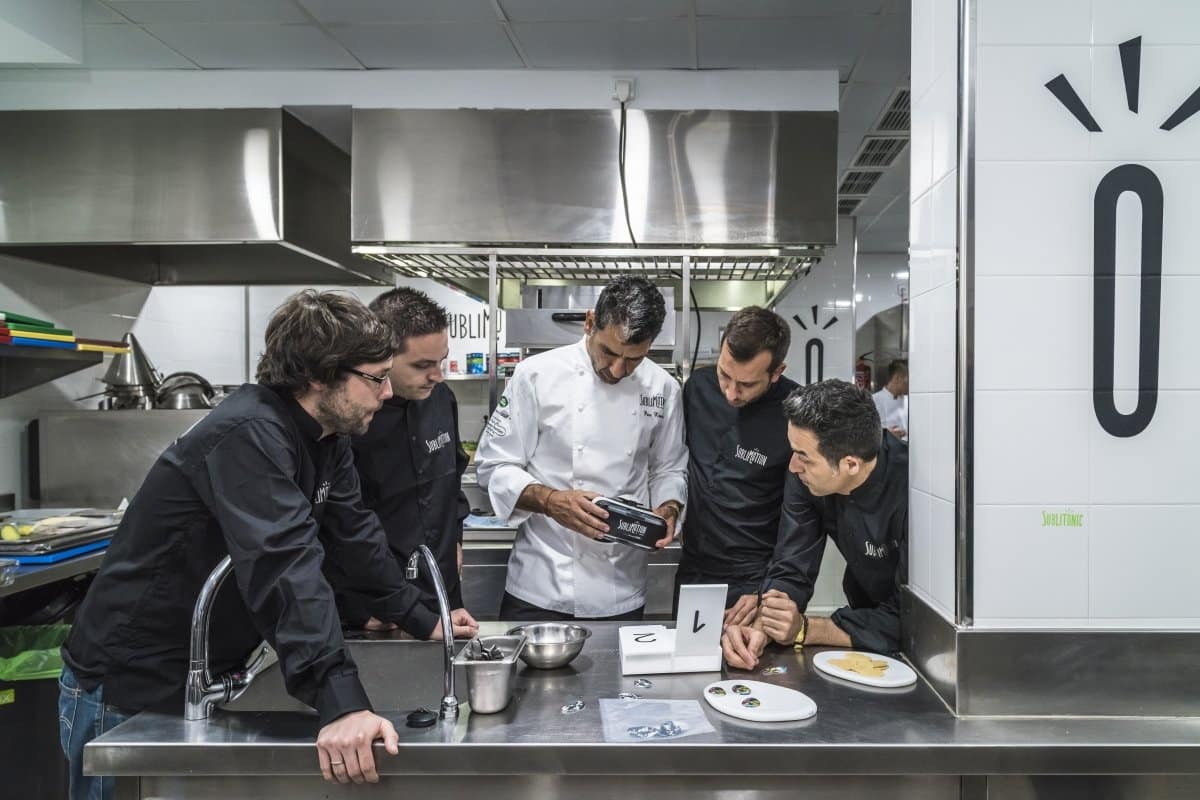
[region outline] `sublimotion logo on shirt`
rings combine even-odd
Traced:
[[[735,454],[737,458],[746,462],[760,466],[765,466],[767,462],[767,456],[756,449],[748,450],[740,445],[735,445]]]
[[[316,490],[313,501],[314,505],[319,505],[327,501],[331,488],[331,483],[328,481],[324,481]]]
[[[440,432],[436,438],[427,440],[425,442],[429,453],[435,452],[451,442],[451,435],[447,432]]]
[[[1100,426],[1112,436],[1124,438],[1139,435],[1153,420],[1158,397],[1164,192],[1157,173],[1142,164],[1121,164],[1105,174],[1094,193],[1093,268],[1093,409]],[[1136,196],[1141,206],[1137,406],[1128,414],[1117,409],[1115,388],[1116,268],[1117,204],[1126,191]],[[1140,35],[1118,45],[1128,110],[1138,115],[1142,42]],[[1044,85],[1091,134],[1104,132],[1065,74],[1059,74]],[[1198,87],[1158,128],[1170,132],[1200,111],[1200,91]]]

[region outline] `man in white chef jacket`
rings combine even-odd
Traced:
[[[907,362],[902,360],[895,360],[889,363],[887,384],[873,395],[873,400],[882,422],[882,426],[903,441],[908,442],[908,394],[909,374]]]
[[[607,533],[606,512],[590,500],[599,496],[633,500],[667,519],[669,533],[655,545],[661,549],[670,542],[686,499],[686,453],[680,385],[664,370],[647,358],[651,344],[660,331],[667,313],[662,295],[646,278],[621,276],[608,284],[587,316],[582,341],[527,358],[517,368],[481,438],[476,456],[478,482],[487,490],[496,514],[519,527],[508,565],[506,592],[498,615],[505,620],[586,619],[640,619],[644,608],[648,553],[621,543],[597,541]]]

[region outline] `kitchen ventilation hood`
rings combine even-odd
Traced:
[[[678,277],[685,254],[694,280],[789,280],[836,240],[836,175],[837,113],[832,111],[628,111],[625,125],[623,194],[619,162],[621,135],[619,110],[431,110],[355,109],[353,122],[352,235],[356,252],[390,265],[404,276],[435,278],[464,285],[488,273],[488,257],[496,257],[499,278],[593,280],[622,270]]]
[[[349,157],[283,109],[21,111],[0,112],[0,253],[155,284],[287,284],[292,283],[391,284],[394,272],[385,265],[355,256],[350,249]]]

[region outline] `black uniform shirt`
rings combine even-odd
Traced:
[[[245,385],[178,439],[157,459],[123,517],[100,570],[80,608],[62,655],[87,691],[103,685],[105,701],[133,711],[162,706],[182,710],[192,612],[203,581],[225,555],[232,555],[233,573],[215,601],[210,620],[210,664],[214,674],[239,665],[263,637],[276,649],[288,692],[318,710],[323,725],[346,713],[371,707],[343,642],[333,592],[321,574],[322,559],[334,559],[375,589],[377,617],[399,623],[415,635],[427,635],[432,626],[417,589],[405,582],[376,517],[363,506],[347,435],[321,438],[321,426],[293,400],[261,385]]]
[[[396,396],[386,401],[371,423],[367,434],[351,439],[365,504],[376,512],[384,526],[392,551],[403,565],[420,544],[428,545],[438,562],[453,609],[463,606],[456,550],[462,539],[463,522],[470,508],[460,486],[469,459],[459,442],[458,409],[454,393],[444,384],[439,384],[428,398],[412,402]],[[340,573],[327,571],[337,591],[343,621],[353,624],[364,622],[369,615],[365,599]],[[422,590],[424,605],[434,614],[438,613],[435,589],[426,564],[420,561],[418,584]]]
[[[782,411],[782,402],[798,384],[783,376],[759,399],[739,409],[729,405],[722,394],[714,366],[694,371],[683,388],[688,449],[688,512],[683,526],[681,571],[743,587],[742,593],[755,593],[776,548],[784,484],[792,451],[787,436],[787,421]]]
[[[773,588],[787,592],[803,610],[811,598],[827,538],[832,538],[847,563],[842,584],[849,604],[834,613],[832,620],[850,636],[854,647],[885,653],[900,650],[899,590],[907,575],[908,479],[907,446],[885,430],[876,466],[864,484],[848,495],[814,496],[794,474],[788,476],[779,536],[779,551],[762,586],[763,592]]]

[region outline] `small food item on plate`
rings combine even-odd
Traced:
[[[849,652],[844,657],[830,660],[830,664],[843,670],[868,677],[881,678],[888,669],[887,661],[874,658],[864,653],[854,652]]]

